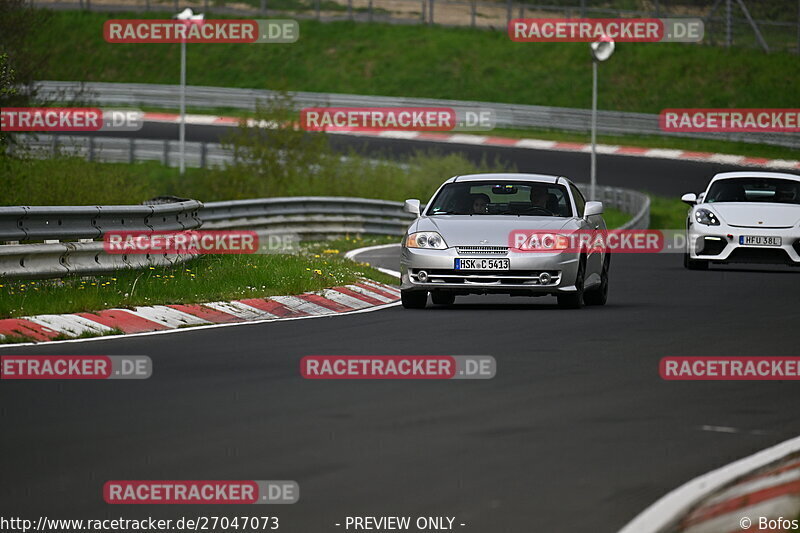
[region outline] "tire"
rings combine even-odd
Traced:
[[[401,301],[404,308],[409,309],[425,309],[427,302],[427,291],[417,291],[401,290]]]
[[[601,284],[597,287],[585,292],[584,297],[584,301],[586,305],[594,305],[601,306],[606,304],[608,296],[609,284],[610,255],[606,255],[601,273]]]
[[[684,267],[689,270],[708,270],[709,266],[709,261],[705,260],[695,260],[691,259],[689,254],[685,252],[684,257]]]
[[[437,305],[452,305],[455,301],[456,296],[453,292],[443,291],[432,291],[431,296],[432,302]]]
[[[581,257],[578,269],[576,274],[575,285],[577,289],[576,293],[561,294],[557,295],[558,306],[565,309],[579,309],[583,306],[584,300],[585,265],[586,260],[584,256]]]

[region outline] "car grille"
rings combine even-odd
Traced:
[[[732,251],[726,262],[731,263],[748,263],[771,264],[794,264],[786,251],[782,249],[768,249],[741,247]]]
[[[508,255],[508,247],[504,246],[457,246],[456,248],[459,255]]]
[[[541,285],[539,279],[540,273],[547,272],[551,277],[551,282],[545,286],[557,286],[560,281],[560,271],[554,270],[543,271],[539,270],[533,271],[529,270],[489,271],[469,271],[445,269],[412,269],[412,278],[413,282],[419,282],[417,274],[420,270],[425,270],[428,275],[427,283],[440,283],[472,285],[526,285],[537,286]]]

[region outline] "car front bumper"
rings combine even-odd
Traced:
[[[700,224],[693,224],[687,233],[687,250],[691,259],[706,260],[722,264],[739,263],[786,264],[800,267],[800,228],[761,228],[735,227],[724,224],[717,226],[708,226]],[[759,246],[740,244],[740,239],[745,236],[780,237],[782,241],[782,246]]]
[[[517,253],[510,251],[506,254],[468,255],[459,254],[456,248],[441,250],[410,248],[403,246],[401,256],[401,290],[446,290],[461,294],[482,294],[493,293],[500,294],[541,295],[570,293],[576,291],[575,282],[579,260],[578,253]],[[454,270],[455,258],[494,259],[509,258],[510,270],[504,271],[482,271]],[[545,271],[551,278],[549,283],[541,283],[540,276]],[[422,282],[419,275],[420,271],[425,271],[428,280]]]

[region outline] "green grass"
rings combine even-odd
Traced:
[[[297,43],[285,45],[189,45],[187,83],[202,85],[442,98],[589,108],[592,70],[586,43],[513,43],[504,32],[454,28],[337,22],[300,21],[301,37]],[[747,48],[722,48],[680,44],[619,44],[612,60],[602,65],[600,80],[600,109],[656,113],[669,107],[793,107],[797,103],[794,88],[800,83],[800,63],[795,55],[783,52],[768,54]],[[75,11],[57,11],[32,39],[34,49],[50,58],[38,77],[44,79],[178,84],[179,44],[107,44],[102,37],[103,22],[108,18],[164,17],[168,14],[99,13]]]
[[[388,161],[365,172],[363,164],[355,160],[335,170],[334,175],[315,178],[311,176],[279,183],[235,169],[187,169],[185,176],[180,176],[177,169],[165,167],[156,161],[132,164],[93,163],[76,157],[61,157],[53,159],[21,159],[0,157],[0,184],[2,188],[1,205],[82,205],[103,204],[107,205],[140,203],[160,195],[171,195],[207,201],[215,201],[278,196],[316,195],[321,196],[351,196],[402,201],[407,198],[428,199],[444,179],[454,175],[503,169],[495,165],[476,166],[460,155],[439,156],[420,154],[410,158],[411,168],[407,171]]]
[[[16,317],[36,314],[93,311],[116,307],[129,307],[143,305],[193,303],[295,294],[351,283],[364,276],[385,283],[396,283],[395,279],[366,266],[344,259],[339,253],[349,246],[358,247],[385,240],[364,240],[355,238],[313,245],[296,255],[208,255],[174,267],[154,268],[137,271],[120,271],[113,274],[83,277],[69,277],[52,280],[0,280],[0,318]]]
[[[604,210],[603,217],[606,222],[607,227],[612,229],[617,228],[621,226],[629,220],[631,219],[631,215],[625,213],[617,209],[609,207],[605,207]]]
[[[650,228],[657,229],[684,229],[686,226],[686,219],[689,206],[678,199],[667,198],[650,195],[651,202],[650,215]]]

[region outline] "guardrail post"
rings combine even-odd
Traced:
[[[260,3],[260,12],[262,15],[266,15],[267,7],[267,0],[261,0]]]
[[[434,22],[434,1],[436,0],[428,0],[429,13],[428,20],[428,24],[433,26]]]
[[[369,22],[372,22],[373,20],[373,0],[369,0],[368,7],[368,18]]]
[[[164,139],[163,144],[163,159],[162,164],[165,166],[169,166],[169,141]]]
[[[425,0],[419,0],[421,1],[421,5],[420,20],[423,25],[425,23],[425,19],[426,7]]]
[[[207,152],[207,144],[204,142],[201,143],[200,162],[200,167],[202,168],[206,168],[207,162],[206,164]]]
[[[135,139],[130,137],[129,142],[129,163],[132,164],[135,162]]]
[[[150,9],[150,0],[146,0],[145,3],[146,11],[149,11]]]
[[[352,21],[354,17],[353,12],[353,5],[352,0],[348,0],[347,5],[348,18]]]
[[[510,24],[513,17],[513,0],[508,0],[507,3],[507,25]]]
[[[55,157],[57,152],[58,144],[58,136],[54,134],[51,138],[51,153],[52,157]]]
[[[95,158],[95,143],[94,138],[93,136],[89,136],[88,157],[89,162],[93,162]]]
[[[174,8],[176,11],[179,10],[179,4],[178,0],[174,0]]]
[[[473,29],[476,25],[476,0],[472,0],[471,3],[471,26]]]
[[[320,0],[315,0],[315,4],[316,16],[317,20],[321,20],[321,4]]]

